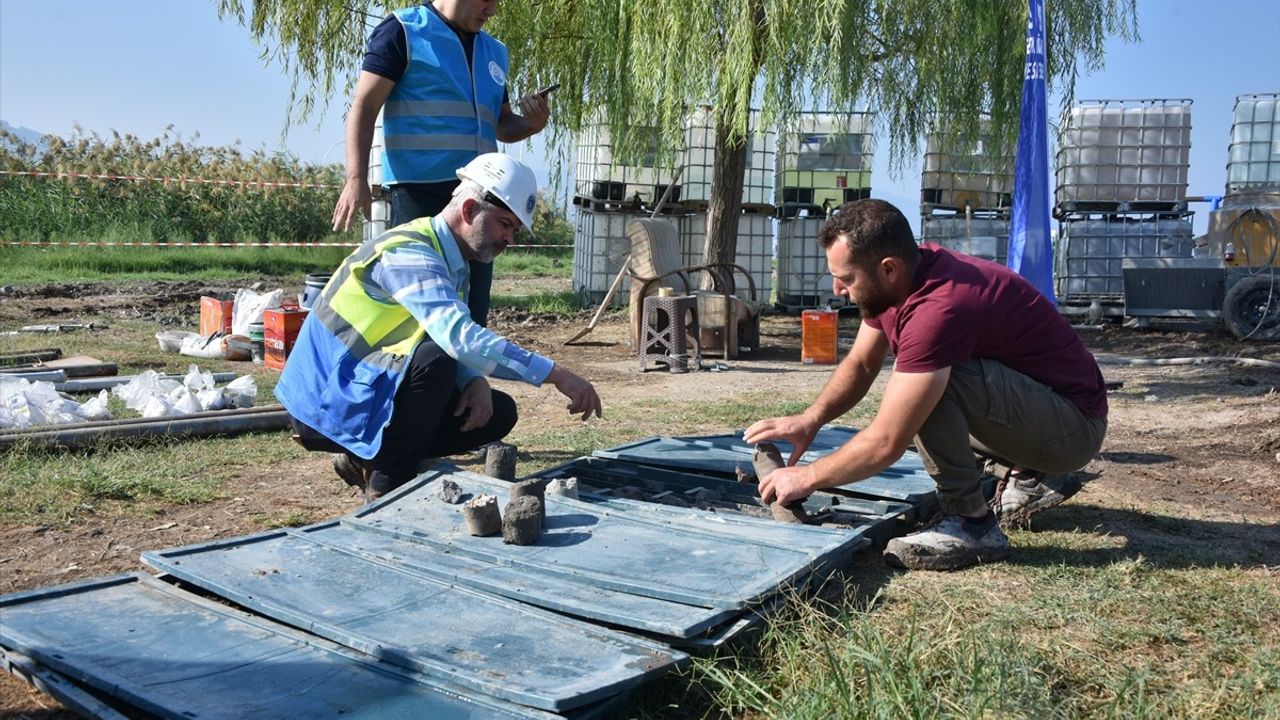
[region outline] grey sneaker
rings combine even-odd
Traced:
[[[1008,528],[1019,528],[1028,526],[1032,515],[1061,503],[1078,492],[1083,485],[1076,474],[1032,476],[1026,476],[1015,473],[1010,475],[998,497],[994,509],[999,517],[1001,526]]]
[[[916,532],[889,541],[884,552],[884,558],[890,565],[916,570],[957,570],[982,562],[1002,560],[1010,554],[1009,541],[993,517],[984,521],[975,522],[956,515],[948,515]]]
[[[337,453],[332,455],[332,466],[336,474],[348,485],[362,491],[367,489],[367,477],[361,463],[351,455],[344,453]]]

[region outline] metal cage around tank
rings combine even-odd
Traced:
[[[874,153],[874,114],[867,112],[846,114],[805,112],[786,119],[779,129],[775,186],[775,201],[781,217],[789,217],[806,210],[825,213],[850,200],[862,199],[870,196],[872,164]]]
[[[1074,212],[1185,211],[1191,132],[1191,100],[1146,99],[1078,101],[1064,114],[1059,135],[1055,175],[1056,181],[1055,204],[1059,214]]]
[[[1253,192],[1280,192],[1280,93],[1242,95],[1237,98],[1233,112],[1233,122],[1227,168],[1227,194]]]

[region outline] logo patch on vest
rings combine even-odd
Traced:
[[[488,67],[491,77],[496,84],[500,86],[505,85],[505,72],[496,61],[491,60]]]

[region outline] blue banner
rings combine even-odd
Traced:
[[[1045,33],[1044,0],[1029,0],[1029,17],[1027,30],[1026,57],[1019,134],[1015,166],[1015,181],[1007,262],[1009,267],[1027,279],[1051,301],[1055,301],[1053,286],[1053,255],[1050,231],[1047,131]]]

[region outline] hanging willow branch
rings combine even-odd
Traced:
[[[1015,141],[1024,65],[1027,0],[505,0],[487,28],[511,50],[510,90],[515,97],[549,83],[560,83],[546,139],[562,163],[567,156],[569,135],[600,112],[608,123],[616,155],[625,161],[651,151],[656,136],[659,155],[672,153],[682,142],[682,125],[691,106],[710,103],[716,107],[717,129],[733,143],[746,136],[750,106],[761,108],[761,123],[772,127],[798,110],[873,111],[892,167],[898,168],[917,154],[920,141],[939,117],[947,118],[948,131],[961,138],[985,137],[994,154],[1009,156]],[[346,103],[359,68],[369,19],[413,2],[358,0],[218,0],[221,16],[238,19],[293,78],[293,117],[304,120],[319,101]],[[1135,0],[1050,0],[1047,12],[1047,84],[1069,100],[1080,72],[1101,68],[1107,37],[1137,38]],[[731,198],[723,212],[737,213],[737,198]]]

